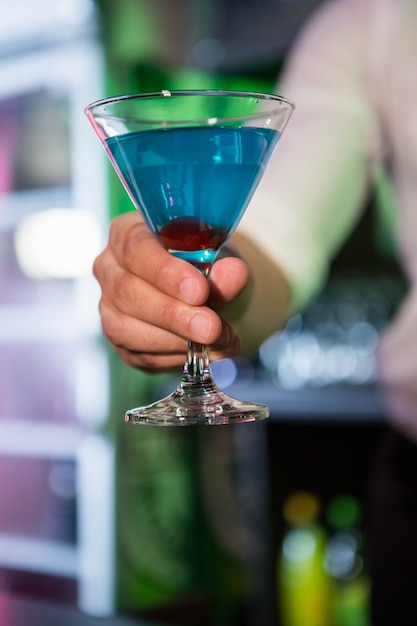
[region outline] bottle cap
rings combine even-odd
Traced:
[[[326,508],[326,519],[331,526],[338,529],[355,526],[359,522],[361,515],[361,506],[357,498],[347,494],[341,494],[332,499]]]
[[[320,501],[313,493],[306,491],[298,491],[291,494],[285,501],[283,507],[283,516],[286,522],[291,525],[299,525],[306,524],[313,521],[318,517],[320,509]]]

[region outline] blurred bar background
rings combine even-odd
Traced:
[[[97,616],[125,614],[157,618],[167,623],[266,626],[367,626],[368,622],[369,581],[364,514],[367,480],[383,420],[381,404],[375,382],[374,356],[379,336],[402,297],[405,285],[391,253],[389,192],[383,180],[363,218],[334,263],[327,287],[303,314],[293,317],[282,331],[267,339],[253,359],[226,360],[213,366],[218,383],[229,392],[269,404],[272,418],[266,423],[208,429],[137,429],[124,426],[124,409],[154,400],[175,384],[170,376],[147,376],[125,367],[102,340],[97,310],[99,290],[90,272],[93,259],[105,244],[110,217],[132,208],[82,114],[85,104],[110,94],[180,88],[223,88],[268,91],[273,88],[292,41],[318,0],[37,0],[0,0],[2,18],[0,22],[0,591],[65,603]]]

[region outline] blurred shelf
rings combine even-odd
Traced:
[[[371,385],[356,386],[352,385],[330,385],[318,388],[308,387],[296,390],[284,390],[274,386],[271,382],[265,382],[252,383],[251,385],[245,387],[238,385],[229,387],[225,390],[229,395],[267,405],[270,409],[270,419],[276,421],[298,420],[303,421],[324,421],[337,423],[341,421],[374,422],[382,422],[384,413],[382,401],[378,389]]]
[[[74,321],[74,311],[63,306],[59,306],[55,303],[46,305],[0,305],[0,343],[15,344],[23,344],[36,342],[55,343],[71,343],[80,338],[80,328]]]
[[[35,539],[27,537],[1,533],[0,536],[0,567],[4,567],[13,568],[25,571],[32,571],[47,574],[53,574],[57,576],[73,577],[77,578],[79,573],[78,562],[78,555],[76,547],[70,544],[43,539]]]
[[[72,207],[71,190],[69,187],[50,187],[18,191],[13,191],[0,195],[0,230],[6,230],[13,229],[16,224],[24,217],[46,209],[67,208]]]
[[[371,384],[356,385],[352,384],[331,384],[318,387],[305,387],[298,389],[290,390],[279,388],[264,373],[257,373],[254,380],[249,383],[240,380],[229,385],[224,384],[220,378],[214,377],[221,390],[236,399],[268,405],[270,412],[270,420],[279,421],[291,421],[332,422],[336,423],[345,421],[362,422],[382,422],[384,418],[383,402],[377,387]],[[169,378],[162,388],[160,396],[167,395],[173,391],[178,382],[178,378],[174,376]]]
[[[0,596],[0,612],[2,616],[7,617],[7,622],[3,626],[101,626],[143,626],[153,624],[156,626],[156,622],[141,619],[137,617],[109,616],[98,617],[81,612],[72,606],[68,606],[60,602],[42,601],[30,599],[26,597],[21,597],[3,593]],[[157,624],[162,624],[159,620]],[[172,619],[169,623],[172,625]]]
[[[83,436],[82,430],[78,426],[64,425],[34,421],[14,419],[6,420],[2,419],[0,423],[0,454],[11,456],[27,456],[39,458],[70,459],[75,457]]]
[[[7,58],[13,55],[27,54],[45,47],[55,45],[61,45],[67,41],[71,43],[74,38],[78,39],[83,35],[89,35],[97,31],[96,11],[93,0],[77,0],[64,6],[50,0],[41,0],[34,4],[29,0],[20,0],[20,2],[10,4],[0,24],[0,58]]]

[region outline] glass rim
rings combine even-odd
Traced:
[[[285,97],[278,94],[274,94],[263,92],[236,90],[218,90],[214,89],[198,90],[172,90],[164,89],[160,91],[126,94],[107,97],[96,100],[86,106],[83,112],[88,116],[94,116],[94,110],[104,106],[124,102],[139,100],[144,100],[161,99],[180,96],[197,97],[201,96],[247,98],[251,97],[255,99],[275,102],[281,105],[286,105],[293,110],[296,108],[294,102]],[[102,112],[102,117],[112,118],[114,115]],[[153,123],[157,120],[147,120],[148,123]],[[262,111],[264,115],[273,111]],[[252,115],[256,118],[260,116],[260,113]],[[242,116],[243,119],[248,116]],[[239,115],[235,120],[240,118]]]

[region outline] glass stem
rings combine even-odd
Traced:
[[[186,363],[185,361],[181,382],[182,389],[194,387],[206,389],[214,385],[211,372],[207,347],[202,344],[196,343],[192,341],[188,341]]]
[[[187,346],[187,351],[186,360],[184,366],[180,385],[183,390],[199,390],[204,393],[207,390],[213,389],[215,385],[212,377],[207,346],[189,340]],[[212,265],[208,263],[202,264],[193,264],[207,279]]]

